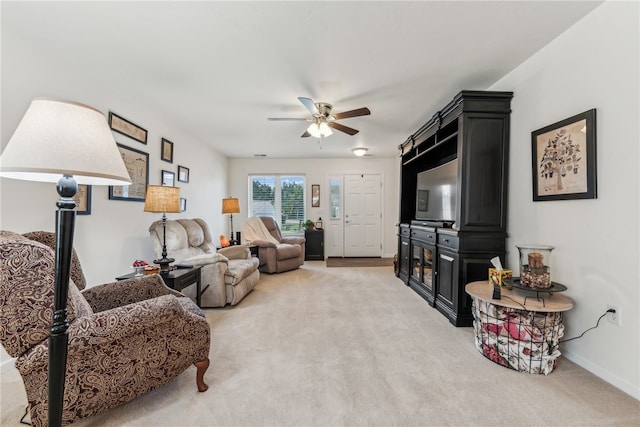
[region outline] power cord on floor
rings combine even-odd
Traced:
[[[585,333],[598,327],[599,325],[600,320],[604,317],[609,313],[614,313],[617,311],[614,309],[610,308],[603,314],[599,317],[595,326],[590,328],[586,330],[580,335],[576,337],[571,338],[564,340],[560,340],[559,343],[562,343],[577,339],[582,337]]]

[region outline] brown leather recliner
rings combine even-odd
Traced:
[[[68,424],[79,418],[87,417],[129,401],[168,382],[194,364],[197,368],[196,378],[199,391],[207,390],[202,377],[209,364],[210,328],[202,312],[190,299],[166,286],[159,274],[86,288],[81,293],[74,283],[82,273],[81,268],[73,268],[73,261],[67,305],[69,323],[65,388],[62,424]],[[32,426],[47,426],[48,341],[54,305],[54,252],[49,246],[51,233],[41,232],[27,234],[32,237],[43,237],[44,244],[12,232],[0,230],[0,341],[8,354],[16,358],[15,366],[23,378]]]
[[[304,264],[306,239],[303,237],[283,237],[279,227],[274,218],[268,217],[259,217],[272,238],[271,241],[264,239],[255,239],[247,242],[251,245],[257,245],[259,248],[259,268],[261,272],[270,273],[279,273],[295,269]],[[246,227],[251,217],[243,225],[243,236],[249,236],[251,234]]]

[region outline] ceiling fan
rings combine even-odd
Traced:
[[[321,102],[315,103],[312,99],[304,97],[298,97],[298,99],[313,116],[309,118],[267,118],[271,121],[306,121],[311,123],[307,129],[300,137],[308,137],[313,136],[318,138],[322,138],[331,135],[333,129],[352,135],[356,134],[360,131],[336,122],[337,120],[361,116],[370,115],[371,113],[369,109],[365,107],[334,114],[330,114],[333,107],[331,104]]]

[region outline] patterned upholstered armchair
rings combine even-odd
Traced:
[[[73,282],[85,281],[76,256],[69,286],[68,308],[68,349],[62,423],[68,424],[79,418],[87,417],[131,400],[169,381],[192,365],[196,366],[196,382],[199,392],[207,389],[203,376],[209,364],[210,336],[209,326],[200,309],[189,299],[165,286],[160,276],[155,275],[87,288],[81,293]],[[53,310],[54,282],[54,251],[47,245],[9,231],[0,231],[0,341],[9,355],[16,358],[15,365],[22,377],[26,390],[32,425],[47,426],[48,339]],[[27,235],[52,245],[52,234],[39,232]]]

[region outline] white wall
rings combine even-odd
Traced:
[[[635,2],[606,2],[489,89],[496,90],[512,90],[514,94],[512,105],[508,224],[508,264],[517,272],[518,262],[517,243],[540,243],[554,246],[552,279],[568,286],[567,296],[573,299],[576,308],[567,313],[565,338],[576,336],[596,323],[597,318],[612,304],[619,307],[622,325],[616,326],[603,319],[599,327],[579,339],[563,344],[562,351],[568,358],[636,397],[640,399],[640,325],[638,305],[640,301],[639,254],[639,177],[638,170],[640,133],[638,126],[640,114],[639,57],[639,4]],[[597,200],[584,200],[532,202],[531,132],[592,108],[597,108]]]
[[[158,116],[152,105],[141,105],[122,88],[114,87],[108,82],[96,82],[72,69],[66,69],[59,63],[3,30],[2,51],[2,149],[6,145],[32,99],[41,96],[69,99],[90,105],[105,113],[112,110],[148,129],[148,141],[147,145],[114,133],[117,142],[148,153],[150,163],[149,184],[160,184],[161,169],[177,172],[177,164],[190,168],[190,183],[177,183],[181,190],[181,196],[187,198],[187,211],[180,214],[169,214],[168,218],[197,217],[205,219],[210,225],[215,236],[223,231],[225,218],[221,214],[221,200],[227,192],[227,158],[214,151],[203,141],[196,140],[187,133],[172,126],[171,118]],[[108,200],[108,188],[93,186],[91,215],[77,217],[74,243],[84,268],[89,286],[112,281],[117,276],[132,271],[130,266],[137,257],[152,262],[154,255],[148,231],[149,224],[160,218],[160,214],[145,213],[141,202]],[[0,228],[21,233],[36,230],[54,230],[57,195],[55,185],[6,179],[0,180]],[[160,140],[162,136],[174,142],[174,160],[172,164],[160,160]],[[0,361],[5,361],[9,356],[0,348]]]
[[[396,225],[398,220],[399,194],[399,158],[385,158],[366,157],[362,158],[334,159],[274,159],[266,158],[244,159],[230,159],[229,166],[229,172],[230,194],[240,199],[241,214],[234,215],[234,230],[239,231],[243,220],[247,218],[248,182],[248,174],[289,173],[305,175],[308,195],[312,184],[321,184],[321,203],[320,208],[312,208],[310,197],[308,197],[306,209],[308,218],[315,221],[321,216],[325,221],[329,216],[328,207],[328,188],[326,180],[327,175],[339,173],[380,173],[383,180],[383,229],[382,233],[383,257],[391,257],[396,253],[397,249]]]

